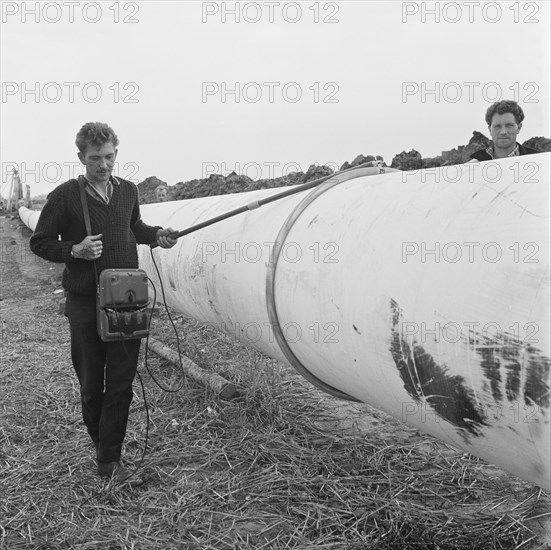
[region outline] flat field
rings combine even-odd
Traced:
[[[68,325],[64,316],[59,314],[61,265],[50,264],[34,256],[27,247],[30,233],[17,218],[2,217],[1,267],[2,359],[0,371],[0,548],[8,550],[165,550],[330,549],[334,550],[389,549],[551,549],[550,495],[540,489],[406,426],[368,406],[343,403],[316,390],[293,370],[228,337],[181,315],[172,314],[182,352],[206,370],[217,372],[240,388],[237,396],[229,401],[183,375],[178,368],[148,352],[146,369],[144,348],[139,367],[149,410],[148,450],[138,472],[145,482],[139,487],[109,483],[96,475],[93,448],[81,421],[78,385],[70,362]],[[131,467],[140,465],[148,423],[141,386],[137,378],[124,452],[125,462]],[[176,339],[166,311],[161,310],[153,319],[152,335],[176,349]],[[165,386],[182,389],[165,393],[154,383],[149,371]]]

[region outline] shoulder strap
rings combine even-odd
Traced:
[[[86,181],[83,176],[79,176],[78,180],[83,211],[86,229],[88,235],[92,235],[90,218],[85,189]]]
[[[87,235],[92,235],[90,218],[88,206],[85,189],[86,181],[84,177],[81,174],[78,178],[78,182],[80,191],[80,194],[83,210]],[[99,280],[96,261],[93,261],[97,291],[99,294]]]

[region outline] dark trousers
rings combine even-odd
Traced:
[[[96,447],[98,461],[104,462],[119,461],[121,454],[122,445],[125,437],[130,404],[133,396],[132,385],[136,372],[141,340],[137,339],[124,341],[103,342],[97,333],[95,296],[84,296],[67,293],[66,314],[69,319],[71,339],[71,355],[74,368],[80,384],[81,399],[83,420]]]

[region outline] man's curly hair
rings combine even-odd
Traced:
[[[487,109],[485,117],[486,122],[489,127],[491,126],[492,119],[495,113],[501,115],[507,113],[512,113],[514,117],[517,124],[520,124],[524,119],[524,113],[522,109],[517,102],[509,100],[503,100],[497,102],[493,104]]]
[[[89,145],[96,147],[100,147],[106,143],[111,142],[115,148],[119,145],[119,140],[112,128],[105,123],[97,122],[88,122],[82,126],[76,136],[75,144],[81,153],[84,153]]]

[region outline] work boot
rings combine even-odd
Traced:
[[[123,466],[119,461],[103,462],[97,461],[97,468],[98,474],[102,477],[108,477],[117,482],[121,483],[126,482],[133,486],[137,486],[143,484],[143,480],[138,476],[133,474],[131,470]]]

